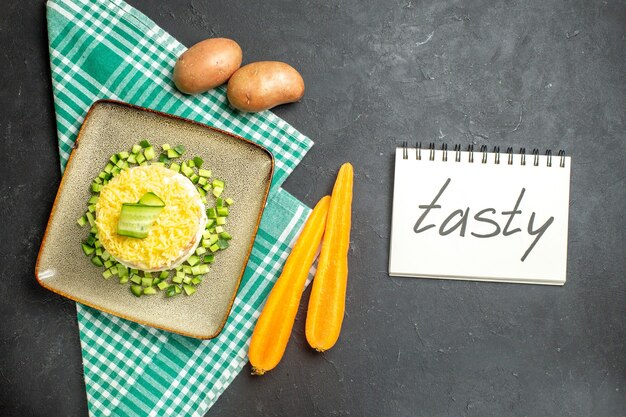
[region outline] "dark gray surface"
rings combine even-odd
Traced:
[[[316,145],[284,187],[311,206],[329,191],[340,163],[349,159],[355,166],[354,218],[346,318],[338,346],[323,356],[307,350],[302,308],[287,353],[278,368],[260,379],[242,373],[208,414],[212,416],[260,415],[291,416],[621,416],[626,415],[626,314],[625,209],[626,143],[626,3],[619,1],[509,1],[501,2],[335,1],[299,2],[270,0],[253,6],[244,1],[130,1],[187,46],[210,35],[236,38],[244,50],[244,61],[275,59],[289,62],[302,71],[307,87],[304,101],[275,111],[314,140]],[[394,144],[402,140],[564,149],[573,157],[569,243],[568,281],[564,288],[389,278],[386,274]],[[0,166],[0,254],[0,416],[74,416],[87,414],[74,304],[39,287],[33,276],[34,261],[60,177],[49,73],[44,7],[41,1],[4,0],[0,9],[0,63],[0,126],[3,162]]]

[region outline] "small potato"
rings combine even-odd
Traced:
[[[286,63],[273,61],[263,61],[252,63],[244,66],[235,72],[229,80],[227,88],[227,95],[230,103],[234,108],[246,112],[256,112],[268,109],[281,104],[295,102],[301,99],[304,94],[305,87],[303,78],[295,69]]]
[[[242,51],[240,47],[235,41],[225,38],[212,38],[200,42],[192,46],[179,57],[174,68],[174,81],[178,89],[183,93],[192,94],[202,93],[225,83],[241,65],[242,59]]]

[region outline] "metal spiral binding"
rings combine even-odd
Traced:
[[[479,152],[482,154],[480,163],[487,164],[489,154],[487,145],[481,145]],[[462,146],[459,144],[454,144],[454,162],[461,162],[462,156]],[[512,147],[506,147],[507,165],[514,165],[514,152]],[[436,146],[434,142],[430,142],[428,146],[429,155],[427,160],[435,161]],[[416,142],[415,147],[415,160],[422,160],[422,142]],[[402,141],[402,151],[403,159],[409,159],[409,150],[407,141]],[[556,156],[559,158],[559,167],[565,167],[565,151],[560,149]],[[535,147],[532,151],[534,166],[539,166],[540,152]],[[495,164],[500,164],[500,146],[494,146],[493,152]],[[526,148],[522,147],[519,151],[520,159],[520,165],[526,166]],[[469,163],[474,163],[474,145],[470,144],[467,149]],[[441,144],[442,157],[442,161],[448,161],[448,144]],[[548,149],[545,153],[546,157],[546,166],[552,167],[552,151]]]

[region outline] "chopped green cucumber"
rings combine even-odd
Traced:
[[[176,163],[172,163],[170,166],[170,169],[178,173],[181,169],[181,167],[180,165]]]
[[[136,156],[135,154],[131,154],[127,159],[127,162],[130,164],[135,164],[137,163]]]
[[[97,256],[93,256],[95,257],[91,258],[91,262],[95,265],[99,267],[101,267],[103,266],[103,262],[101,258]]]
[[[153,285],[153,279],[151,278],[142,278],[141,281],[141,285],[145,287],[149,287]]]
[[[200,177],[196,174],[194,173],[189,177],[192,182],[192,183],[197,184],[199,180]]]
[[[198,172],[198,174],[200,177],[209,178],[212,174],[211,170],[203,169],[199,169]]]
[[[91,191],[95,193],[99,193],[101,191],[102,187],[102,185],[101,184],[93,183],[91,185]]]
[[[166,296],[168,297],[172,297],[176,295],[177,294],[176,290],[177,286],[173,285],[171,285],[167,288],[166,292]]]
[[[217,207],[217,212],[218,216],[225,217],[229,215],[229,211],[227,207]]]
[[[216,222],[216,223],[218,226],[227,224],[226,223],[226,217],[217,217]]]
[[[167,152],[167,157],[170,158],[177,158],[181,156],[182,155],[175,150],[173,149],[169,149],[165,152]]]
[[[169,271],[163,271],[159,274],[159,278],[162,279],[166,279],[169,275]]]
[[[203,280],[199,277],[194,277],[191,282],[193,285],[197,285],[201,283],[202,281]]]
[[[198,256],[194,255],[192,255],[187,259],[187,263],[193,267],[195,265],[199,263],[200,259]]]
[[[206,253],[206,249],[203,247],[201,246],[197,248],[195,252],[196,255],[204,255],[202,254]]]
[[[119,158],[117,154],[115,154],[110,157],[110,161],[114,164],[116,164],[119,160]]]
[[[137,144],[133,145],[131,152],[134,154],[138,154],[142,149],[141,145]]]
[[[210,271],[210,267],[209,266],[205,264],[201,264],[201,265],[194,266],[192,269],[192,274],[195,275],[202,275],[207,273]]]
[[[218,217],[216,208],[210,208],[208,209],[207,210],[207,217],[210,219],[215,219]]]
[[[153,147],[151,146],[148,147],[144,149],[144,153],[146,160],[151,160],[155,158],[156,157],[156,153]]]
[[[219,239],[217,243],[220,249],[223,250],[228,248],[229,246],[229,244],[227,240]]]
[[[180,155],[184,154],[185,150],[185,149],[184,145],[178,145],[173,148],[173,149]]]
[[[183,279],[183,283],[186,284],[190,284],[192,280],[192,277],[191,276],[187,276]]]
[[[151,146],[149,142],[148,141],[144,139],[145,140],[140,141],[139,144],[142,148],[147,148]]]
[[[182,291],[180,287],[179,286],[175,286],[175,290],[176,294],[180,294]]]
[[[162,146],[161,146],[164,151],[166,151],[172,148],[171,147],[169,144],[165,143],[166,144],[162,144]]]
[[[141,296],[143,292],[143,288],[139,285],[132,285],[131,284],[130,289],[133,295],[137,296],[135,297],[139,297]]]
[[[129,281],[129,277],[127,276],[123,277],[121,277],[119,278],[119,282],[120,284],[124,284],[128,282]]]
[[[207,263],[213,263],[214,261],[214,255],[212,254],[206,254],[204,257],[204,262]]]
[[[221,249],[220,248],[218,244],[217,243],[212,245],[208,248],[212,251],[210,252],[216,252]]]
[[[117,267],[118,275],[121,277],[127,276],[129,275],[128,268],[122,264],[120,264],[118,263],[116,267]]]
[[[221,187],[217,187],[213,186],[213,195],[216,197],[220,197],[222,193],[225,190]]]
[[[105,279],[109,279],[112,275],[112,274],[108,269],[106,270],[102,273],[102,274]]]
[[[191,266],[189,265],[183,265],[183,272],[186,274],[191,274]]]
[[[198,185],[203,186],[207,184],[208,182],[209,181],[205,178],[200,176],[198,180]]]
[[[163,207],[153,206],[143,204],[123,203],[118,225],[117,232],[119,235],[137,238],[144,238],[148,236],[149,230],[157,218]]]
[[[192,168],[196,167],[195,162],[193,160],[189,160],[188,162],[187,160],[187,165],[191,168]]]
[[[121,159],[127,159],[129,157],[129,153],[125,151],[118,153],[118,157]]]
[[[196,167],[199,168],[201,167],[204,162],[202,158],[196,156],[196,157],[193,158],[193,161]]]
[[[113,167],[114,167],[113,163],[109,163],[105,166],[104,171],[105,172],[111,174],[112,172]]]
[[[166,289],[170,284],[168,282],[164,281],[161,282],[157,284],[158,289],[162,291]]]
[[[215,224],[215,219],[208,219],[206,226],[207,229],[211,227]]]
[[[139,165],[140,163],[140,165],[146,161],[146,158],[143,153],[138,153],[136,156],[136,160]]]
[[[130,277],[130,281],[138,285],[140,285],[142,281],[142,278],[138,275],[133,275]]]
[[[193,286],[185,284],[186,285],[183,285],[184,290],[186,295],[190,296],[196,292],[196,288],[193,287]]]
[[[108,269],[112,267],[113,265],[113,261],[111,259],[104,261],[104,267]]]
[[[186,163],[183,163],[181,166],[181,171],[185,176],[190,177],[194,174],[194,173],[193,169],[189,167]]]
[[[91,233],[85,242],[85,243],[90,246],[94,246],[96,241],[97,240],[95,235],[92,234]]]
[[[232,237],[228,232],[224,231],[224,232],[219,233],[219,238],[225,240],[231,240],[232,238]]]
[[[224,181],[218,179],[214,179],[212,182],[212,186],[215,187],[225,188],[225,184]]]
[[[184,276],[182,276],[176,275],[176,276],[172,278],[172,282],[179,284],[183,282]]]
[[[77,220],[77,224],[81,227],[85,226],[87,222],[87,220],[85,216],[83,215]]]

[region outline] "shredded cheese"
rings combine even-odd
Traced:
[[[200,195],[191,181],[182,175],[159,165],[148,165],[133,168],[122,172],[102,188],[96,207],[96,223],[98,231],[98,237],[104,248],[118,261],[142,270],[157,270],[168,269],[197,244],[199,228],[203,227],[204,208]],[[151,228],[147,237],[143,239],[121,236],[116,233],[122,204],[136,202],[147,192],[153,192],[163,200],[166,205]]]

